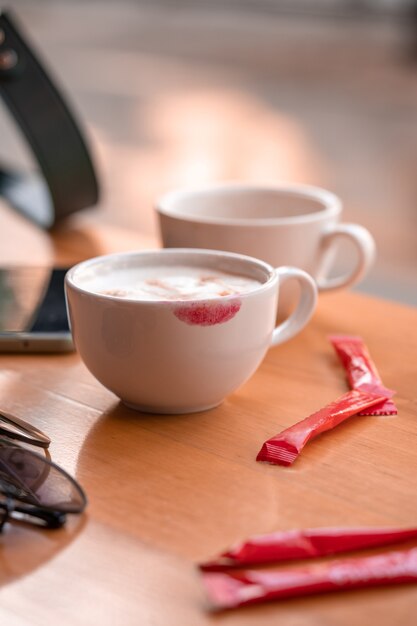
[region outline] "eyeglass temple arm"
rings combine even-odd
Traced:
[[[50,443],[50,438],[44,433],[30,424],[21,419],[16,417],[5,411],[0,411],[0,433],[17,440],[37,446],[45,449],[49,447]]]
[[[15,505],[11,498],[7,498],[6,502],[0,502],[0,509],[4,510],[5,514],[0,523],[0,533],[8,519],[13,518],[13,512],[15,511],[23,515],[36,518],[42,521],[47,528],[54,529],[60,528],[66,523],[66,514],[61,512],[44,510],[38,507],[24,505],[26,506]]]
[[[43,521],[48,528],[60,528],[65,524],[66,520],[66,514],[61,512],[55,511],[48,511],[37,507],[31,506],[24,507],[20,506],[15,506],[13,511],[26,515],[37,518]]]

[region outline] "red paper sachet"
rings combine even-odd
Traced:
[[[286,429],[265,442],[257,456],[256,460],[287,466],[294,462],[307,442],[324,432],[333,428],[348,418],[371,406],[381,402],[384,398],[383,394],[378,395],[357,390],[351,390],[333,402],[301,421]]]
[[[295,568],[283,568],[279,570],[240,570],[236,572],[202,572],[202,580],[213,610],[222,610],[272,600],[304,595],[382,585],[417,582],[417,547],[406,550],[386,553],[375,556],[347,559]]]
[[[417,538],[417,528],[400,529],[396,528],[336,528],[319,528],[284,531],[254,536],[237,544],[224,552],[217,558],[199,565],[200,569],[204,571],[224,571],[228,569],[252,565],[290,560],[312,558],[402,542]]]
[[[376,367],[371,358],[368,349],[360,337],[340,335],[332,335],[329,339],[341,360],[346,370],[349,382],[352,389],[356,389],[386,396],[385,400],[369,409],[360,412],[359,415],[396,415],[398,412],[394,403],[391,399],[395,392],[385,387],[382,382]]]

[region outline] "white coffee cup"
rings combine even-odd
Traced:
[[[375,242],[369,231],[359,224],[341,223],[342,203],[336,195],[321,188],[305,185],[283,185],[271,186],[237,183],[222,183],[199,188],[174,190],[161,197],[155,207],[158,217],[163,247],[186,247],[225,250],[249,255],[263,260],[273,266],[291,265],[302,269],[314,277],[320,292],[344,288],[355,284],[366,274],[375,257]],[[338,244],[342,238],[350,241],[356,252],[356,258],[349,272],[342,276],[328,278]],[[280,299],[280,311],[287,313],[294,297],[289,284],[284,289]]]
[[[69,319],[75,345],[86,366],[97,379],[129,406],[142,411],[161,413],[184,413],[204,410],[215,406],[247,380],[256,370],[268,349],[290,339],[304,327],[314,311],[317,295],[316,285],[308,274],[295,268],[283,267],[277,269],[257,259],[227,252],[199,250],[170,250],[166,249],[108,255],[87,260],[71,268],[67,274],[65,284]],[[116,295],[120,287],[133,287],[136,281],[135,274],[154,267],[168,268],[171,273],[177,268],[189,267],[220,271],[258,281],[255,287],[244,293],[206,298],[152,300]],[[301,293],[296,310],[282,323],[276,326],[276,316],[279,286],[290,279],[298,280]]]

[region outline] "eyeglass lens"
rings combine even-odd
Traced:
[[[37,454],[27,449],[15,446],[2,446],[0,448],[0,491],[18,500],[48,509],[68,513],[79,513],[83,511],[86,505],[86,497],[82,489],[74,479],[61,468],[52,462]]]

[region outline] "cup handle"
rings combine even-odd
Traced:
[[[279,286],[291,279],[296,279],[300,286],[300,294],[296,309],[291,314],[288,318],[276,327],[273,331],[271,345],[274,346],[289,340],[303,329],[311,317],[315,309],[317,301],[317,287],[315,282],[311,276],[302,270],[297,268],[284,266],[276,269],[279,279]]]
[[[322,257],[320,269],[316,277],[317,284],[320,291],[328,291],[342,288],[350,286],[358,282],[367,272],[374,261],[376,248],[374,239],[368,230],[362,226],[356,224],[347,223],[335,225],[324,234],[321,241],[322,253]],[[332,262],[335,249],[334,243],[336,239],[344,238],[349,240],[354,244],[357,254],[357,260],[355,265],[351,271],[342,276],[331,278],[326,277]]]

